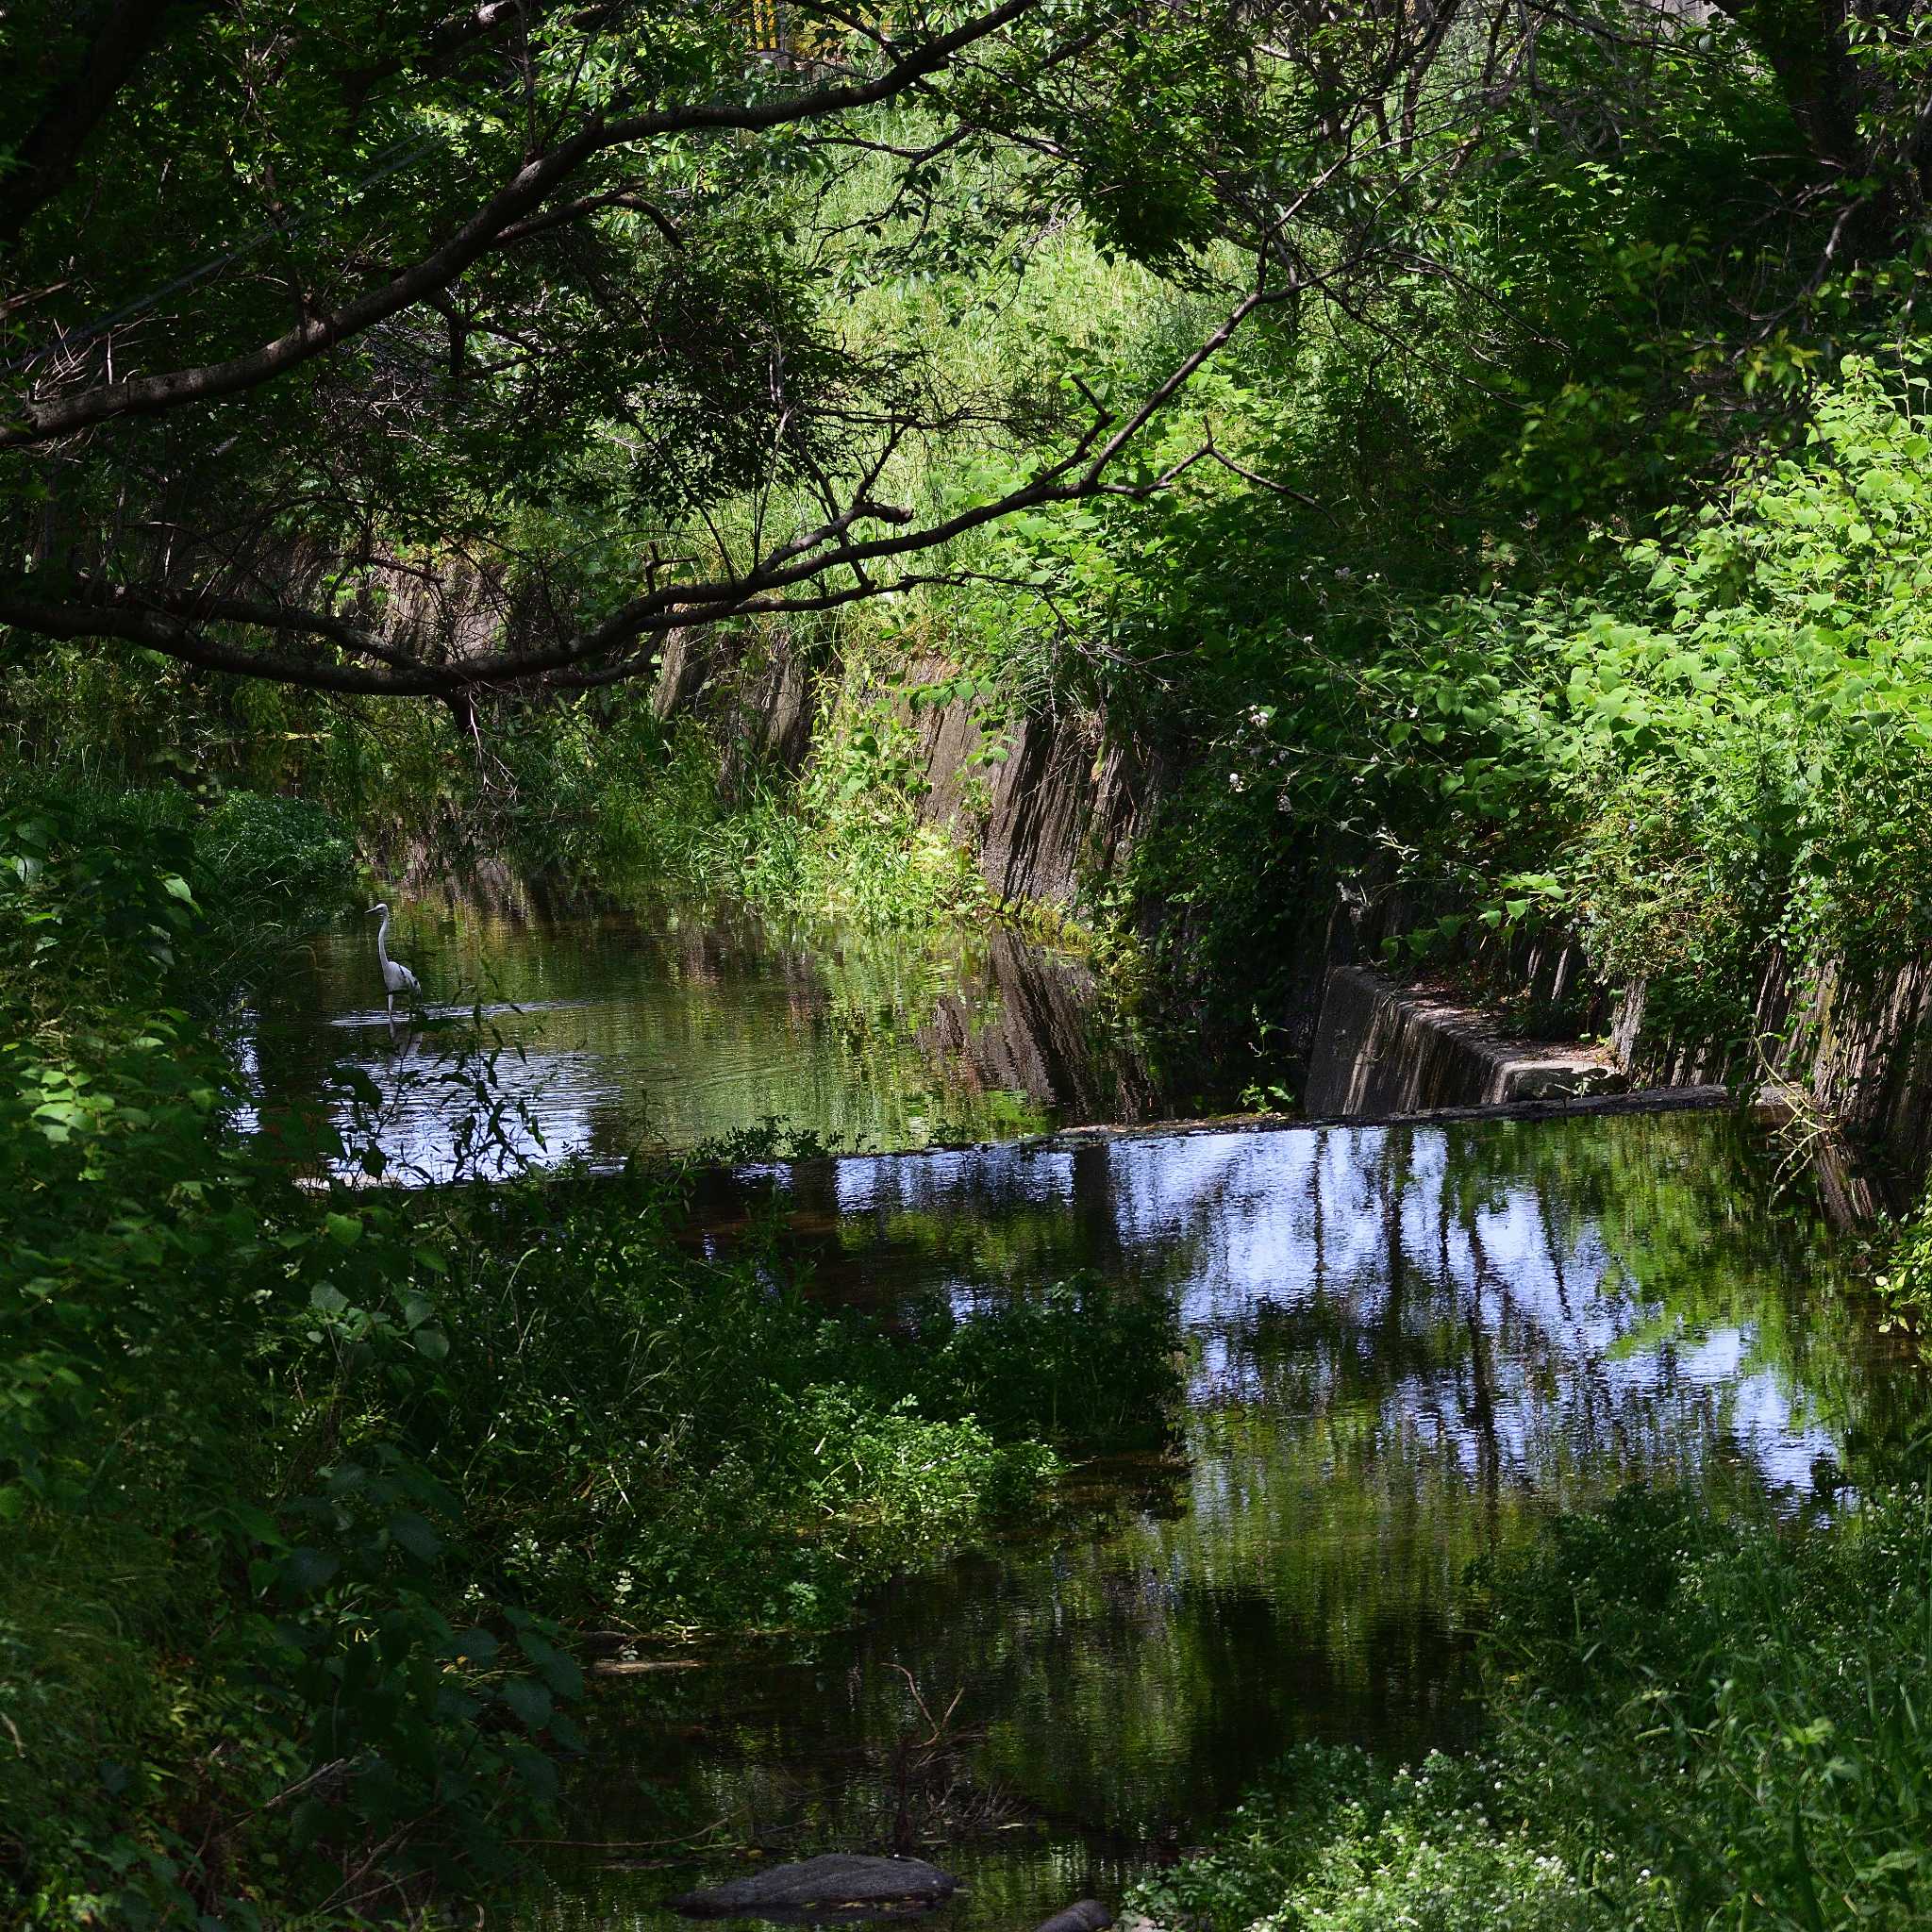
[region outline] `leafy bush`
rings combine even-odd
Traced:
[[[233,1926],[347,1924],[491,1881],[543,1816],[581,1683],[556,1618],[592,1617],[642,1630],[833,1621],[862,1585],[930,1557],[1038,1495],[1058,1466],[1021,1403],[974,1416],[979,1384],[953,1386],[919,1344],[810,1305],[769,1251],[703,1261],[681,1240],[688,1183],[671,1171],[394,1194],[299,1190],[291,1174],[338,1149],[286,1121],[278,1146],[227,1131],[232,1073],[181,999],[203,980],[209,941],[190,880],[197,850],[184,825],[162,824],[108,841],[52,808],[5,823],[0,856],[0,1513],[8,1550],[0,1583],[0,1914],[51,1926],[219,1918]],[[1046,1391],[1140,1368],[1080,1357],[1135,1333],[1161,1351],[1169,1331],[1051,1313],[1011,1341],[1048,1338]],[[266,903],[302,883],[312,822],[247,805],[226,822]],[[991,1387],[1000,1352],[985,1345],[971,1359]]]
[[[616,1615],[640,1629],[827,1624],[848,1613],[855,1591],[984,1529],[1040,1494],[1065,1453],[1158,1440],[1172,1424],[1177,1337],[1170,1300],[1108,1294],[1090,1284],[1047,1288],[963,1321],[930,1308],[903,1335],[813,1305],[780,1253],[755,1243],[742,1257],[694,1267],[678,1241],[687,1184],[675,1171],[646,1168],[619,1180],[550,1176],[500,1189],[459,1208],[425,1203],[465,1291],[460,1331],[435,1420],[445,1454],[462,1463],[483,1540],[523,1597],[565,1614]]]
[[[1304,573],[1299,637],[1273,623],[1235,634],[1213,661],[1205,758],[1135,860],[1139,893],[1174,915],[1160,938],[1172,972],[1254,997],[1241,962],[1265,957],[1294,972],[1301,931],[1331,908],[1337,876],[1402,902],[1408,957],[1467,953],[1472,940],[1556,924],[1582,938],[1601,982],[1649,981],[1649,1017],[1659,1031],[1747,1045],[1758,971],[1774,945],[1800,965],[1833,957],[1863,974],[1901,962],[1932,940],[1932,467],[1915,388],[1851,358],[1834,384],[1818,389],[1802,446],[1743,469],[1716,502],[1661,516],[1657,535],[1621,548],[1594,590],[1422,596],[1344,567]]]
[[[1232,1932],[1246,1926],[1275,1932],[1380,1932],[1397,1926],[1419,1932],[1632,1932],[1672,1924],[1667,1899],[1646,1874],[1619,1877],[1614,1857],[1579,1868],[1559,1838],[1541,1825],[1516,1830],[1484,1763],[1433,1755],[1415,1770],[1389,1772],[1354,1748],[1306,1744],[1291,1752],[1217,1832],[1212,1849],[1136,1893],[1135,1906],[1163,1925],[1196,1932]]]
[[[1092,1293],[1047,1289],[1038,1307],[927,1324],[900,1338],[864,1319],[814,1307],[774,1250],[694,1266],[678,1237],[687,1213],[685,1176],[654,1167],[617,1179],[544,1176],[449,1204],[429,1193],[410,1207],[464,1291],[451,1357],[421,1424],[462,1474],[477,1541],[518,1597],[561,1615],[615,1618],[640,1630],[824,1624],[849,1614],[855,1591],[983,1531],[1039,1494],[1059,1467],[1041,1437],[1068,1449],[1111,1445],[1119,1426],[1114,1409],[1055,1410],[1062,1391],[1127,1390],[1139,1440],[1170,1426],[1174,1319],[1166,1301],[1127,1311]]]
[[[1524,1563],[1495,1574],[1491,1674],[1501,1687],[1499,1740],[1513,1801],[1530,1815],[1587,1817],[1669,1884],[1681,1918],[1693,1924],[1731,1923],[1748,1898],[1760,1924],[1794,1927],[1923,1924],[1932,1906],[1932,1519],[1926,1493],[1916,1489],[1872,1496],[1848,1522],[1808,1535],[1715,1523],[1681,1499],[1632,1494],[1603,1514],[1562,1528]]]
[[[1928,1195],[1890,1235],[1889,1252],[1884,1252],[1874,1283],[1887,1308],[1886,1327],[1895,1325],[1921,1334],[1932,1321],[1932,1195]]]
[[[327,810],[307,800],[245,791],[228,791],[195,827],[195,864],[202,898],[224,931],[264,924],[299,930],[325,924],[350,902],[355,879],[355,855],[347,831]]]
[[[147,1924],[213,1915],[238,1926],[281,1923],[296,1908],[346,1919],[378,1896],[403,1901],[505,1868],[504,1837],[537,1820],[552,1782],[547,1749],[573,1737],[550,1700],[575,1676],[541,1627],[479,1593],[457,1616],[461,1507],[408,1446],[366,1428],[352,1450],[346,1420],[431,1374],[435,1325],[407,1292],[412,1270],[374,1206],[344,1213],[306,1201],[260,1151],[221,1138],[228,1070],[172,998],[195,971],[196,929],[185,833],[116,845],[76,841],[57,815],[11,823],[0,843],[0,1506],[9,1557],[0,1576],[0,1699],[14,1733],[0,1758],[0,1900],[35,1924]],[[374,1309],[360,1315],[338,1287],[354,1251]]]
[[[1167,1926],[1315,1928],[1639,1927],[1907,1928],[1932,1913],[1932,1507],[1922,1488],[1872,1495],[1847,1521],[1806,1532],[1719,1520],[1682,1496],[1630,1491],[1600,1510],[1557,1520],[1539,1541],[1482,1571],[1490,1624],[1482,1638],[1490,1735],[1476,1754],[1391,1774],[1358,1752],[1303,1746],[1232,1818],[1208,1853],[1141,1893],[1141,1907]]]

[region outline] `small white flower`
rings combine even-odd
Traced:
[[[1240,772],[1230,771],[1228,774],[1228,781],[1230,789],[1237,793],[1245,791],[1245,782]]]

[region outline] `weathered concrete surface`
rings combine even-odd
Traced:
[[[1840,961],[1816,969],[1793,991],[1787,1046],[1779,1058],[1779,1072],[1800,1071],[1818,1109],[1860,1145],[1881,1151],[1895,1206],[1903,1208],[1925,1175],[1932,1152],[1932,961],[1920,960],[1859,980]]]
[[[958,1881],[940,1868],[919,1859],[833,1854],[773,1868],[673,1898],[672,1907],[691,1917],[778,1916],[789,1919],[812,1910],[857,1915],[870,1908],[883,1914],[914,1907],[933,1907],[952,1895]]]
[[[774,768],[795,775],[808,756],[817,712],[815,667],[780,629],[758,630],[726,657],[716,639],[703,633],[673,632],[665,641],[653,702],[660,718],[695,710],[709,724],[723,755],[722,777],[727,793],[736,791],[758,768]]]
[[[1121,749],[1105,747],[1099,720],[1082,712],[1023,720],[1002,737],[1003,758],[987,760],[988,741],[969,703],[900,711],[917,741],[926,787],[918,808],[924,823],[945,826],[974,850],[990,886],[1003,899],[1070,904],[1087,874],[1104,874],[1143,826],[1156,791],[1155,775]],[[828,669],[781,628],[772,625],[728,642],[699,633],[675,633],[666,641],[654,699],[660,717],[691,712],[705,720],[724,752],[724,782],[729,793],[758,766],[798,773],[808,755],[819,713],[818,675]],[[935,656],[907,667],[908,685],[938,683],[958,668]]]
[[[1509,1039],[1491,1017],[1429,987],[1406,986],[1373,969],[1357,964],[1331,971],[1309,1057],[1304,1105],[1310,1115],[1341,1117],[1409,1113],[1457,1106],[1484,1106],[1616,1091],[1628,1083],[1611,1052],[1601,1046]]]
[[[1006,758],[990,764],[977,761],[987,742],[968,706],[958,703],[915,716],[928,788],[920,808],[925,822],[946,825],[974,847],[987,882],[1003,900],[1032,899],[1065,905],[1076,899],[1084,877],[1106,875],[1143,827],[1157,791],[1155,774],[1120,748],[1105,745],[1099,720],[1080,713],[1023,720],[1006,739]],[[925,670],[936,679],[945,668],[936,662]]]

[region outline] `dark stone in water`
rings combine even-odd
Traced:
[[[670,1902],[675,1909],[692,1917],[761,1916],[787,1922],[824,1912],[844,1918],[885,1915],[935,1906],[956,1890],[956,1878],[924,1860],[852,1855],[826,1855],[801,1862],[784,1865],[676,1897]]]
[[[1085,1899],[1076,1902],[1045,1921],[1036,1928],[1036,1932],[1104,1932],[1115,1923],[1111,1910],[1098,1900]]]

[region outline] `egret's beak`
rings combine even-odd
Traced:
[[[383,904],[379,903],[365,908],[365,916],[372,915],[387,908]]]

